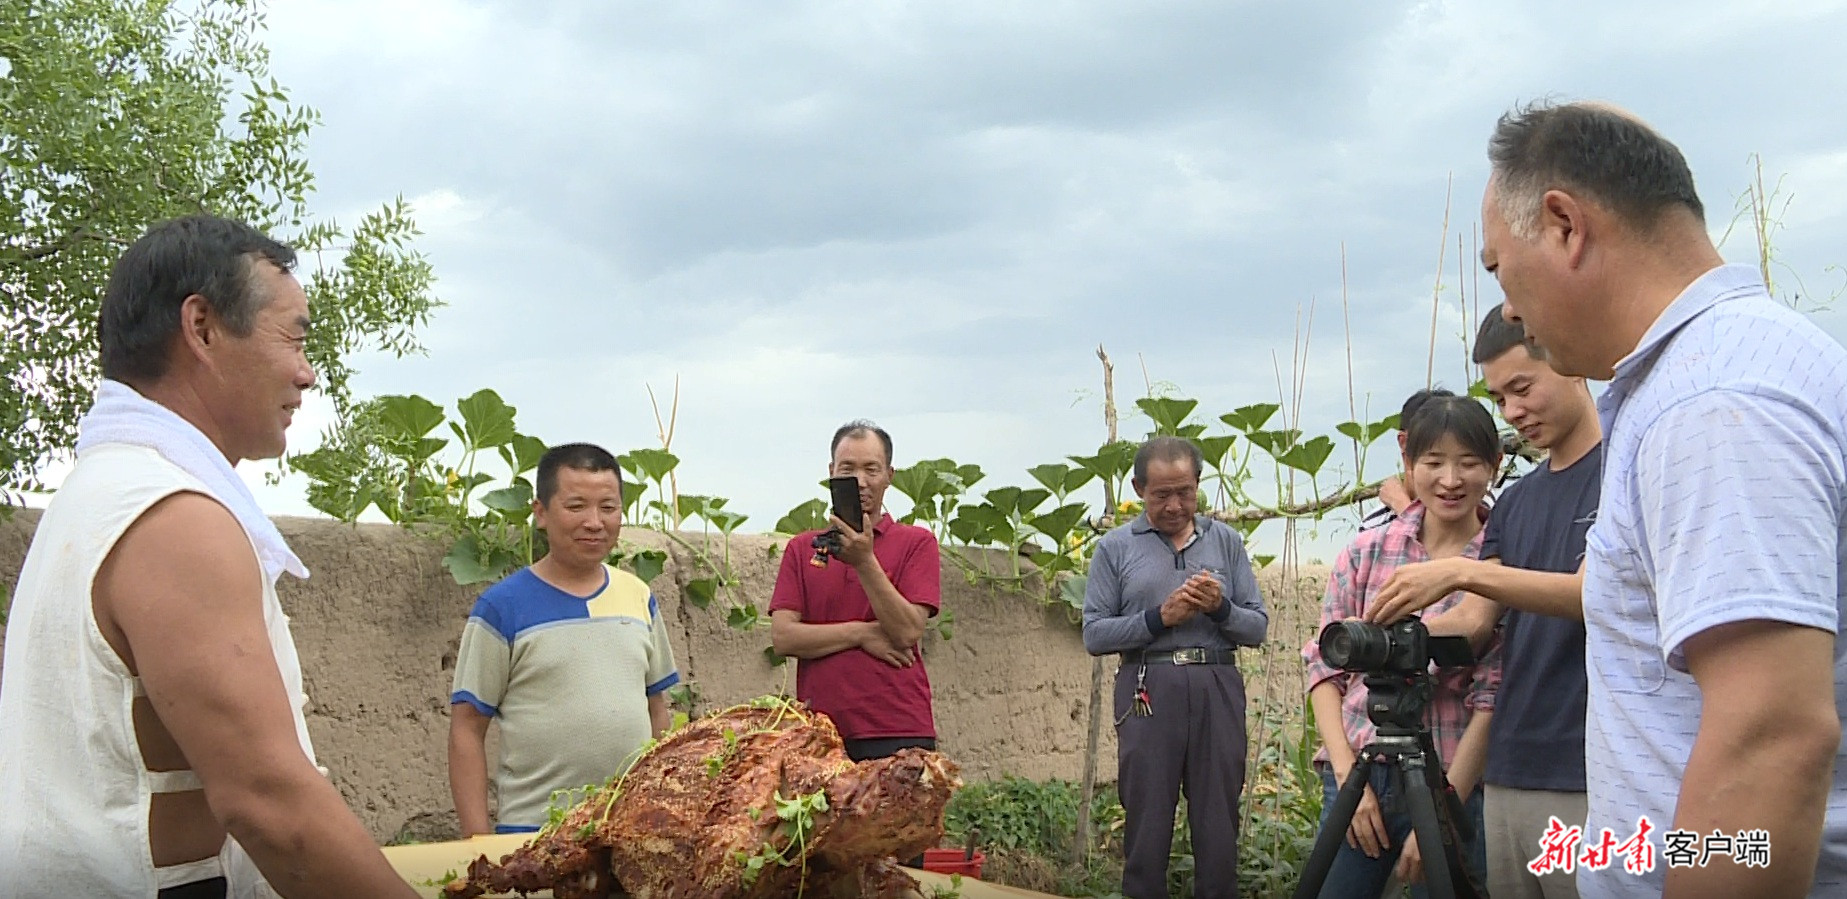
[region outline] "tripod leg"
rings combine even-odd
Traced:
[[[1356,762],[1335,798],[1333,806],[1318,836],[1314,847],[1304,867],[1302,878],[1293,894],[1294,899],[1317,899],[1347,832],[1370,779],[1373,763],[1369,757],[1363,754]]]
[[[1457,845],[1445,843],[1436,807],[1436,797],[1422,765],[1405,765],[1402,771],[1404,788],[1401,794],[1407,802],[1423,863],[1423,871],[1431,899],[1476,899],[1475,891],[1468,884],[1468,877],[1462,865]],[[1462,884],[1457,883],[1451,872],[1463,874]]]

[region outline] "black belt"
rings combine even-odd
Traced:
[[[1235,663],[1235,651],[1227,649],[1222,650],[1193,647],[1169,651],[1135,652],[1125,653],[1123,657],[1125,663],[1188,665],[1204,664],[1225,665]]]

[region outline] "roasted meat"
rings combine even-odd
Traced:
[[[627,895],[642,899],[768,899],[798,895],[826,899],[896,899],[913,895],[918,885],[891,860],[913,857],[941,839],[947,802],[960,784],[955,765],[939,753],[908,748],[889,758],[855,764],[847,758],[838,732],[828,717],[774,696],[693,721],[646,750],[627,773],[574,806],[527,845],[492,864],[484,855],[470,865],[466,878],[447,885],[446,894],[461,899],[489,894],[527,893],[550,889],[558,899]]]

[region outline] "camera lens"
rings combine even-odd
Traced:
[[[1320,635],[1318,644],[1324,661],[1331,666],[1348,671],[1371,671],[1383,668],[1390,658],[1391,646],[1390,636],[1383,628],[1361,621],[1340,621],[1329,624]]]

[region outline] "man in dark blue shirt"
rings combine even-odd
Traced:
[[[1584,743],[1587,689],[1581,583],[1586,536],[1599,504],[1602,429],[1585,380],[1556,374],[1519,324],[1504,321],[1497,305],[1483,319],[1472,354],[1504,419],[1532,444],[1548,451],[1547,461],[1505,491],[1487,523],[1480,561],[1456,558],[1400,567],[1381,591],[1367,617],[1378,623],[1392,622],[1461,588],[1470,594],[1450,612],[1429,621],[1432,632],[1469,634],[1480,645],[1490,641],[1497,627],[1502,644],[1502,675],[1483,778],[1490,895],[1498,899],[1553,899],[1577,896],[1573,874],[1563,869],[1536,876],[1526,863],[1540,854],[1541,838],[1553,817],[1567,826],[1581,826],[1586,817]]]

